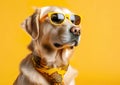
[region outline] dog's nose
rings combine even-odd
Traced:
[[[80,28],[79,27],[75,27],[75,26],[71,28],[70,31],[73,35],[78,36],[80,35]]]

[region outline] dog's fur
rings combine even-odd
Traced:
[[[56,68],[61,66],[66,65],[69,63],[69,59],[73,52],[74,43],[72,42],[71,42],[74,37],[72,36],[71,35],[70,31],[69,31],[72,26],[80,28],[79,27],[71,23],[70,22],[70,21],[66,19],[64,23],[60,25],[55,25],[51,24],[47,16],[41,23],[40,19],[44,17],[47,13],[52,12],[59,12],[65,14],[73,14],[72,12],[65,8],[58,7],[48,6],[49,7],[37,8],[34,14],[26,19],[22,24],[22,26],[26,31],[32,38],[32,41],[28,48],[35,54],[39,56],[46,65],[52,68],[55,67],[57,67]],[[14,83],[13,85],[50,85],[50,84],[45,78],[42,74],[35,70],[33,63],[31,57],[32,59],[32,54],[30,54],[21,62],[20,69],[20,73],[18,77]],[[74,83],[74,79],[77,74],[77,71],[70,66],[69,66],[67,71],[65,75],[63,80],[64,80],[65,85],[75,85]],[[62,46],[58,48],[53,45],[53,43],[60,43]],[[77,40],[78,43],[79,41],[79,36]]]

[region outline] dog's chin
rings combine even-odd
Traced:
[[[71,41],[73,42],[63,43],[62,44],[58,42],[56,43],[57,42],[53,43],[54,47],[58,49],[67,48],[72,48],[78,45],[78,42],[76,41]]]

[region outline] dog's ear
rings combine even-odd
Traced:
[[[35,13],[27,18],[27,20],[26,18],[22,24],[21,23],[22,28],[26,29],[25,30],[32,38],[34,40],[38,39],[39,35],[39,28],[40,24],[39,21],[41,10],[42,9],[36,9]]]

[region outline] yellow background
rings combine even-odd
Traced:
[[[82,34],[81,41],[80,45],[76,48],[75,52],[71,60],[71,64],[77,69],[78,69],[79,73],[78,77],[76,79],[76,85],[120,85],[120,1],[118,0],[1,0],[0,3],[0,85],[12,85],[13,81],[15,80],[19,72],[18,73],[19,65],[20,61],[30,52],[27,50],[27,46],[31,40],[29,36],[24,32],[20,26],[20,23],[28,16],[30,15],[35,11],[31,8],[34,6],[38,6],[40,7],[50,5],[62,6],[70,9],[78,14],[80,14],[82,18]]]

